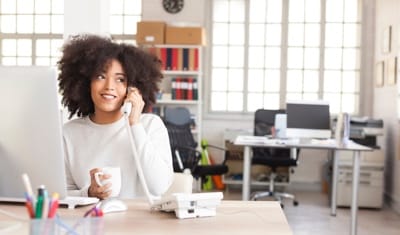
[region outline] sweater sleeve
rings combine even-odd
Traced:
[[[172,183],[173,175],[172,158],[167,129],[160,118],[156,115],[150,114],[145,115],[149,118],[149,122],[142,122],[131,127],[134,140],[142,166],[144,176],[149,188],[150,193],[156,196],[162,195],[169,187]]]

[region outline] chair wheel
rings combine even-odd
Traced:
[[[294,206],[298,206],[299,202],[298,204],[298,201],[294,200],[293,203]]]

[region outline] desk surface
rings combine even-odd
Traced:
[[[333,159],[333,169],[331,197],[331,214],[336,216],[336,203],[338,175],[338,150],[353,151],[353,157],[352,195],[351,204],[351,220],[350,235],[357,235],[357,224],[358,192],[359,177],[360,151],[373,151],[373,149],[356,143],[350,140],[345,143],[338,143],[335,139],[319,140],[307,140],[305,141],[301,139],[270,139],[264,136],[238,136],[235,140],[234,144],[244,146],[243,175],[242,196],[243,200],[248,200],[250,195],[250,186],[251,156],[250,152],[251,147],[285,148],[291,148],[292,150],[298,148],[323,149],[329,150],[334,152]]]
[[[222,203],[217,209],[217,215],[214,217],[207,217],[192,219],[177,219],[174,213],[168,213],[155,211],[151,211],[146,201],[138,200],[127,200],[128,210],[124,212],[112,213],[104,215],[104,224],[105,234],[127,234],[131,233],[140,234],[163,234],[167,233],[174,234],[194,234],[192,235],[209,233],[214,234],[227,234],[231,235],[247,233],[254,235],[261,234],[266,235],[270,234],[291,235],[292,233],[285,216],[278,202],[266,201],[222,201]],[[80,217],[91,207],[83,207],[71,210],[60,207],[58,214],[63,218]],[[0,209],[27,218],[26,208],[22,205],[0,204]],[[22,222],[15,229],[10,230],[8,234],[29,234],[29,222]],[[0,213],[0,234],[2,231],[1,222],[14,221],[13,219]]]
[[[263,136],[237,136],[234,143],[236,145],[259,147],[282,148],[300,148],[323,149],[339,150],[360,151],[373,151],[373,149],[356,143],[350,140],[345,144],[340,144],[335,141],[335,139],[327,139],[323,140],[313,139],[273,139]]]

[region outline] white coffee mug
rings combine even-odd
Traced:
[[[109,183],[111,183],[112,184],[110,190],[112,191],[110,196],[112,197],[116,197],[119,195],[121,188],[121,169],[118,167],[105,167],[100,171],[95,173],[94,175],[96,183],[100,186],[103,186]],[[99,176],[103,175],[106,174],[111,175],[111,177],[107,179],[100,180]]]

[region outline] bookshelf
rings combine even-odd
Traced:
[[[201,138],[202,117],[201,100],[202,65],[202,47],[195,45],[153,45],[149,46],[145,46],[144,48],[158,57],[162,62],[163,73],[164,77],[161,82],[160,87],[160,92],[157,97],[157,101],[153,108],[153,112],[163,116],[163,109],[168,106],[171,107],[185,107],[189,109],[196,124],[192,132],[198,142],[200,142]]]

